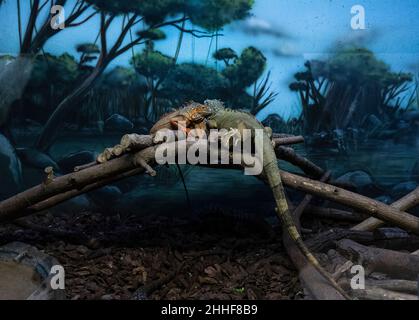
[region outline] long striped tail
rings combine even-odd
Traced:
[[[275,160],[265,165],[264,169],[266,177],[273,192],[277,207],[276,211],[278,216],[282,222],[291,238],[309,262],[324,278],[328,280],[333,287],[344,297],[349,300],[351,299],[348,295],[331,276],[320,264],[313,254],[312,254],[303,241],[290,212],[288,204],[285,195],[284,187],[283,187],[277,162],[275,156]]]

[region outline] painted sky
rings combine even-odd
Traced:
[[[262,50],[269,60],[268,70],[272,72],[273,89],[279,93],[278,99],[258,116],[262,119],[271,113],[277,113],[285,117],[294,116],[299,112],[298,101],[294,93],[289,91],[288,86],[295,72],[302,69],[305,60],[312,58],[320,58],[331,53],[337,44],[356,40],[375,52],[380,58],[389,63],[394,71],[419,71],[419,0],[413,0],[256,0],[250,21],[229,25],[222,31],[223,35],[219,40],[218,47],[230,47],[239,52],[247,46],[254,46]],[[44,50],[56,54],[67,51],[76,56],[75,45],[84,42],[93,42],[98,32],[98,19],[94,19],[80,28],[65,30],[48,42]],[[12,54],[17,52],[18,44],[16,9],[16,1],[7,0],[5,5],[0,8],[0,52]],[[209,39],[193,39],[187,35],[183,44],[179,61],[195,61],[205,63],[210,43]],[[355,5],[362,5],[366,12],[366,30],[351,30],[351,8]],[[168,39],[157,44],[157,48],[165,53],[173,55],[176,45],[178,30],[166,29]],[[112,66],[127,64],[131,56],[129,52],[114,62]],[[259,26],[268,31],[257,35],[250,32],[249,27]],[[115,25],[109,39],[115,36],[119,27]],[[215,67],[215,63],[211,58],[208,64]],[[215,50],[214,43],[211,51]]]

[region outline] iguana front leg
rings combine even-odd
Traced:
[[[170,120],[171,126],[172,124],[173,129],[182,131],[185,135],[188,135],[191,129],[187,127],[185,122],[181,121],[174,120]]]
[[[97,157],[97,163],[103,163],[115,158],[119,157],[136,149],[136,147],[144,143],[145,136],[143,136],[136,134],[127,134],[122,137],[121,142],[113,147],[107,148]],[[203,121],[195,124],[191,127],[191,122],[186,122],[177,118],[174,118],[167,121],[169,122],[170,128],[163,127],[159,130],[153,132],[151,136],[153,143],[157,144],[163,142],[166,136],[165,131],[169,130],[170,131],[178,130],[184,134],[184,139],[193,129],[197,129],[197,134],[199,138],[205,137],[206,131],[206,123]],[[177,139],[182,139],[180,136],[176,136]]]

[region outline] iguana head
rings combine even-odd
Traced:
[[[211,107],[205,104],[201,104],[194,102],[190,102],[185,106],[180,109],[167,114],[162,117],[152,128],[150,132],[152,135],[157,133],[159,130],[168,129],[173,130],[182,129],[186,131],[193,129],[205,129],[205,120],[211,115],[213,111]]]

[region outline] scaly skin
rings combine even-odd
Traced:
[[[262,125],[255,117],[248,113],[224,108],[222,103],[216,100],[209,100],[203,104],[192,103],[177,111],[162,118],[153,128],[151,132],[153,134],[162,129],[175,129],[180,128],[175,124],[179,121],[186,122],[188,130],[196,128],[202,128],[202,122],[206,122],[207,129],[238,129],[242,137],[243,129],[260,129],[264,130],[263,141],[263,175],[266,179],[273,193],[275,201],[277,206],[276,211],[278,215],[290,236],[307,259],[345,298],[349,298],[346,293],[320,264],[304,243],[295,224],[289,209],[280,175],[277,158],[271,140],[271,135],[272,131]]]
[[[205,120],[210,114],[207,106],[203,105],[193,102],[191,102],[185,107],[165,115],[153,126],[150,132],[154,136],[159,130],[166,129],[174,129],[172,128],[180,129],[187,132],[192,128],[197,129],[205,129]]]

